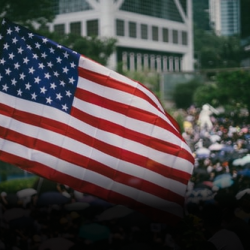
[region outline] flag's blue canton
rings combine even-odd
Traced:
[[[39,35],[35,34],[24,28],[10,22],[3,20],[0,35],[0,91],[7,93],[16,97],[21,98],[57,108],[68,113],[70,112],[78,79],[78,64],[80,55],[75,52]]]

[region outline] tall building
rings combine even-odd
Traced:
[[[250,7],[250,1],[248,0],[241,0],[241,43],[244,53],[243,51],[242,58],[242,66],[246,67],[250,67],[250,17],[249,13]]]
[[[58,32],[62,34],[72,32],[84,36],[112,37],[118,40],[116,51],[111,57],[109,61],[109,67],[115,69],[118,63],[121,62],[125,70],[136,70],[151,69],[159,72],[178,71],[193,71],[193,43],[192,20],[192,0],[93,0],[54,0],[54,9],[56,14],[56,18],[50,26],[50,30]]]
[[[192,0],[193,10],[193,23],[197,28],[202,30],[209,31],[211,30],[209,19],[209,0]]]
[[[228,36],[238,34],[240,34],[240,0],[210,0],[209,2],[210,18],[210,23],[212,27],[217,35]]]

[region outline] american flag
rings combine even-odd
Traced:
[[[103,66],[76,52],[10,21],[3,19],[0,35],[0,159],[33,173],[53,181],[67,185],[78,191],[91,194],[114,204],[121,204],[149,215],[155,220],[174,221],[182,218],[187,184],[192,173],[194,160],[192,153],[182,137],[174,120],[164,110],[156,96],[143,85]]]

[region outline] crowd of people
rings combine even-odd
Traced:
[[[185,214],[183,219],[175,226],[153,221],[144,215],[122,206],[108,203],[93,196],[77,192],[64,185],[53,183],[49,192],[42,191],[40,182],[33,188],[28,188],[14,194],[2,192],[0,196],[0,250],[49,250],[56,249],[65,250],[92,249],[104,249],[115,250],[138,249],[193,250],[197,249],[212,250],[220,249],[227,250],[233,249],[242,250],[250,249],[250,138],[250,125],[246,119],[235,119],[224,117],[209,105],[205,105],[201,110],[194,107],[187,109],[184,114],[185,120],[183,124],[183,137],[192,150],[195,160],[194,172],[188,184],[185,205]],[[43,180],[43,188],[48,181]]]
[[[214,108],[207,104],[203,106],[201,110],[193,107],[187,110],[184,123],[184,129],[183,136],[193,152],[195,159],[194,171],[188,187],[186,202],[187,214],[194,216],[199,229],[203,232],[202,235],[210,245],[208,249],[250,249],[250,159],[250,125],[248,122],[248,116],[226,117],[222,115]],[[199,222],[202,222],[202,227],[200,228]]]

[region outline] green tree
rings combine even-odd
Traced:
[[[218,74],[217,78],[217,83],[218,87],[217,96],[218,101],[221,105],[230,104],[234,107],[244,107],[248,109],[249,112],[250,110],[250,103],[249,99],[250,93],[250,72],[248,71],[243,70],[239,70],[237,71],[229,72],[225,72]]]
[[[173,92],[173,99],[177,108],[181,108],[185,109],[189,107],[193,104],[193,97],[195,90],[202,84],[198,81],[196,80],[192,80],[186,83],[181,83],[177,84]]]
[[[195,54],[197,62],[196,68],[201,69],[227,68],[240,67],[241,57],[242,53],[242,49],[240,43],[240,37],[236,35],[227,37],[223,36],[217,36],[212,32],[208,32],[204,30],[198,28],[194,25],[194,46]]]
[[[41,24],[39,25],[44,25],[49,22],[52,22],[55,17],[52,7],[53,1],[49,0],[36,0],[32,1],[28,0],[1,0],[0,3],[0,17],[2,18],[4,17],[9,19],[14,22],[21,24],[29,28],[33,27],[34,23]]]
[[[250,72],[245,70],[238,70],[234,71],[225,71],[217,74],[214,84],[206,85],[200,87],[195,91],[194,96],[194,102],[199,106],[207,102],[215,106],[223,106],[227,110],[238,110],[242,108],[246,108],[249,113],[250,109],[250,103],[249,99],[250,93]]]
[[[212,106],[216,106],[218,105],[217,94],[218,89],[217,84],[213,83],[208,83],[200,86],[196,89],[193,95],[193,98],[194,104],[198,106],[198,107],[202,107],[204,104],[208,103],[212,105]]]

